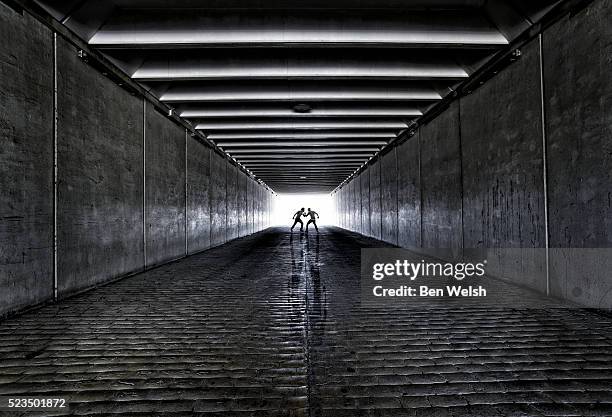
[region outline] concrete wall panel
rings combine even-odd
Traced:
[[[265,194],[265,190],[260,184],[259,186],[259,224],[258,231],[259,231],[265,228],[264,218],[265,216],[265,207],[264,202]]]
[[[348,229],[355,232],[355,217],[354,219],[355,205],[354,180],[352,180],[346,185],[347,199],[347,219]]]
[[[0,6],[0,135],[2,139],[0,150],[0,315],[48,300],[53,296],[53,118],[53,61],[51,32],[27,15],[22,16],[5,7]]]
[[[493,275],[546,292],[546,264],[545,251],[534,251],[530,248],[545,248],[545,229],[543,163],[539,58],[539,43],[535,41],[522,48],[522,58],[498,75],[494,82],[487,83],[471,95],[461,100],[461,129],[463,180],[463,227],[465,248],[485,248],[481,257],[488,260],[488,272]],[[499,251],[495,248],[526,248],[509,255],[509,251]]]
[[[238,209],[237,200],[238,196],[237,179],[238,172],[237,167],[232,164],[228,163],[226,167],[227,169],[227,190],[226,195],[227,213],[226,211],[227,219],[226,223],[227,225],[227,240],[238,238]]]
[[[189,253],[194,253],[211,247],[210,230],[210,179],[211,175],[210,168],[210,154],[211,150],[194,139],[188,139],[187,182],[187,221],[188,249]]]
[[[58,200],[57,214],[58,244],[58,287],[60,295],[67,295],[124,274],[140,270],[144,267],[143,208],[143,102],[115,85],[105,77],[92,69],[78,58],[76,49],[59,37],[57,54],[58,76]],[[182,145],[179,150],[180,156],[184,153]],[[184,141],[184,134],[178,138]]]
[[[344,207],[343,194],[342,189],[339,189],[337,194],[338,198],[338,202],[339,212],[338,210],[339,225],[344,228]]]
[[[370,236],[370,186],[369,169],[365,169],[359,176],[359,180],[361,184],[361,221],[362,233],[366,236]]]
[[[249,234],[254,233],[254,198],[255,182],[251,178],[247,178],[247,214],[248,228]]]
[[[344,190],[345,200],[345,221],[348,230],[352,230],[352,221],[351,217],[352,205],[352,193],[349,187],[350,186],[345,186]]]
[[[381,201],[382,223],[382,240],[392,244],[397,244],[398,230],[398,205],[397,184],[397,173],[396,152],[394,148],[381,158]]]
[[[381,206],[381,164],[379,159],[378,161],[372,164],[369,169],[370,173],[370,235],[374,238],[382,240],[382,236],[381,223],[382,219]]]
[[[344,211],[343,203],[344,205],[342,191],[341,189],[337,191],[338,205],[338,216],[339,226],[344,227]]]
[[[211,245],[217,246],[227,242],[226,233],[226,163],[225,159],[215,152],[211,152],[211,239]]]
[[[261,190],[259,185],[256,181],[254,184],[254,221],[254,232],[260,231],[261,227],[260,223],[261,219],[260,212],[261,208],[260,204],[261,198]]]
[[[420,132],[421,154],[422,217],[422,244],[424,248],[436,248],[444,251],[435,250],[436,255],[448,258],[455,258],[461,254],[462,240],[461,211],[462,204],[461,197],[461,169],[459,127],[459,106],[456,101],[451,107],[430,123],[422,127]]]
[[[612,27],[610,17],[612,13],[612,0],[602,0],[594,2],[575,16],[565,18],[550,28],[543,36],[545,101],[548,165],[548,184],[551,255],[551,289],[554,294],[588,306],[610,308],[612,304],[612,258],[610,254],[612,243],[612,82],[610,75],[612,71]],[[583,250],[560,250],[556,248],[605,248],[601,251]]]
[[[352,181],[354,185],[354,207],[353,216],[355,225],[354,230],[355,232],[362,233],[361,212],[362,209],[361,204],[362,197],[361,186],[361,182],[359,177],[355,177]]]
[[[398,245],[407,248],[419,248],[421,245],[421,205],[419,143],[419,132],[417,134],[397,148],[398,174]]]
[[[237,196],[237,205],[238,225],[239,235],[240,237],[248,235],[247,212],[246,203],[247,195],[247,176],[242,171],[238,171]]]
[[[185,207],[186,203],[185,188],[185,145],[186,137],[185,130],[172,122],[147,104],[146,109],[146,130],[145,134],[146,142],[146,226],[147,266],[159,264],[185,255]]]

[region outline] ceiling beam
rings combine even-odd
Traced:
[[[293,158],[283,162],[282,158],[278,159],[261,159],[245,160],[242,165],[249,166],[258,166],[272,164],[272,166],[295,166],[291,164],[306,164],[314,166],[323,166],[336,167],[353,166],[361,164],[364,159],[365,158],[362,157],[358,158],[328,159],[319,158],[311,159],[297,159]]]
[[[285,117],[307,118],[316,117],[417,117],[423,114],[421,110],[415,107],[403,106],[391,106],[387,105],[355,107],[344,106],[328,106],[320,105],[308,106],[309,110],[304,113],[299,113],[294,110],[292,105],[280,106],[253,106],[249,107],[239,106],[197,107],[178,109],[177,114],[182,117],[187,118],[225,118],[248,117],[252,118]]]
[[[410,55],[404,59],[389,59],[364,56],[356,56],[351,59],[339,58],[338,54],[328,57],[321,54],[308,58],[303,57],[287,58],[277,55],[262,58],[263,52],[258,51],[256,56],[248,56],[244,53],[218,57],[208,51],[202,58],[193,57],[185,58],[183,54],[175,57],[153,58],[146,61],[131,75],[134,80],[143,81],[227,80],[244,79],[254,80],[295,79],[309,80],[322,79],[329,80],[334,79],[347,80],[354,79],[365,80],[369,79],[382,80],[461,80],[469,76],[465,69],[450,59],[428,58],[415,59]]]
[[[321,10],[336,9],[386,9],[392,11],[396,9],[409,10],[447,10],[451,9],[462,10],[478,8],[482,7],[486,1],[482,0],[386,0],[382,2],[378,0],[268,0],[260,4],[262,9],[271,10],[284,10],[288,9],[307,10],[317,9]],[[200,0],[172,0],[171,7],[177,9],[199,9],[203,10],[216,9],[228,10],[233,9],[241,10],[246,8],[253,7],[253,0],[208,0],[204,3]],[[117,7],[138,9],[143,8],[163,8],[168,6],[168,0],[112,0]],[[59,2],[63,8],[66,2]]]
[[[442,97],[438,91],[429,85],[423,83],[405,82],[378,82],[360,83],[339,82],[274,81],[268,82],[259,81],[246,83],[203,82],[185,85],[172,85],[159,93],[160,101],[174,103],[202,102],[211,103],[236,102],[246,103],[253,102],[257,103],[272,102],[357,102],[361,101],[406,102],[424,101],[429,102],[440,101]]]
[[[248,8],[236,11],[218,9],[198,10],[167,9],[119,9],[89,40],[90,45],[102,48],[144,48],[207,47],[304,46],[399,47],[496,47],[505,45],[509,42],[482,14],[473,10],[424,12],[398,9],[392,11],[375,9],[361,10],[342,9],[327,10],[324,14],[317,10],[301,10],[299,14],[292,10],[267,10]]]
[[[380,120],[364,121],[361,119],[353,120],[349,120],[343,121],[320,121],[316,120],[308,121],[301,120],[289,121],[260,121],[256,120],[248,121],[220,122],[214,122],[210,121],[198,123],[194,129],[208,131],[231,130],[329,130],[366,129],[364,130],[379,129],[404,129],[408,126],[406,122],[395,120]]]
[[[257,175],[258,178],[266,179],[273,178],[295,178],[299,177],[312,178],[331,178],[343,180],[346,179],[346,175],[342,175],[330,174],[330,175],[323,173],[317,174],[319,173],[295,173],[294,175],[288,176],[279,176],[260,174]]]
[[[362,139],[372,139],[377,138],[392,139],[396,137],[396,133],[391,131],[344,132],[340,131],[324,132],[302,132],[298,133],[294,132],[274,132],[256,133],[248,132],[218,133],[214,132],[209,134],[207,138],[214,141],[227,140],[262,139],[284,140],[321,139],[334,139],[339,138]]]
[[[241,155],[235,159],[246,161],[248,160],[263,161],[268,160],[289,159],[294,163],[294,159],[313,160],[321,160],[330,162],[333,161],[362,161],[368,159],[368,157],[374,154],[375,152],[367,152],[362,153],[358,152],[353,152],[349,153],[327,154],[308,154],[304,153],[284,154],[279,154],[269,155],[263,154]]]
[[[389,141],[381,140],[355,140],[333,141],[329,140],[321,141],[285,141],[279,140],[277,141],[254,141],[216,142],[217,146],[225,149],[240,148],[282,147],[318,147],[341,146],[352,146],[356,147],[371,146],[381,146],[386,145]]]
[[[326,166],[318,167],[315,166],[311,167],[305,166],[296,166],[289,170],[286,166],[262,167],[252,166],[249,171],[259,174],[268,174],[283,173],[288,172],[297,174],[307,172],[315,174],[322,173],[328,173],[332,174],[336,173],[343,174],[347,172],[354,172],[356,168],[350,167],[324,167]]]
[[[285,154],[292,154],[317,155],[323,153],[341,153],[345,152],[358,153],[376,153],[381,147],[363,147],[359,146],[343,148],[329,146],[327,147],[314,147],[302,148],[298,147],[282,148],[251,148],[241,149],[237,148],[226,151],[230,154],[237,157],[241,157],[249,155],[262,155],[278,153]]]

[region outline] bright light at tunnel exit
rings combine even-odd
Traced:
[[[271,223],[275,226],[280,226],[284,225],[290,228],[293,223],[292,218],[294,213],[304,206],[305,211],[310,207],[319,214],[320,218],[317,221],[317,225],[330,225],[334,224],[334,214],[333,201],[330,194],[280,194],[274,199],[273,214]],[[304,217],[302,220],[305,226],[308,219]]]

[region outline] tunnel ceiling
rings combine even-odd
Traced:
[[[329,192],[406,129],[408,125],[444,97],[520,33],[528,29],[555,1],[416,0],[177,0],[171,1],[153,0],[75,1],[40,2],[51,14],[108,57],[129,75],[204,133],[207,137],[277,192]]]

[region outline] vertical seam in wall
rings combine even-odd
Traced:
[[[460,250],[461,248],[462,257],[465,247],[464,219],[464,184],[463,161],[463,146],[462,142],[461,103],[461,99],[457,100],[458,114],[458,134],[459,146],[460,178],[460,205],[461,243]]]
[[[186,257],[189,253],[188,246],[188,228],[187,224],[188,218],[187,220],[188,206],[188,136],[189,138],[187,129],[185,129],[185,148],[184,153],[185,175],[185,180],[184,195],[185,199],[184,216],[184,223],[185,245],[185,253]]]
[[[142,161],[143,165],[143,197],[142,201],[143,217],[143,256],[144,268],[146,271],[147,265],[147,234],[146,203],[146,101],[143,97],[143,114],[142,129],[143,145],[142,147],[143,157]]]
[[[57,34],[55,31],[53,34],[53,206],[52,210],[53,220],[53,234],[52,238],[53,252],[53,300],[58,302],[58,79]]]
[[[545,235],[545,262],[546,284],[546,294],[550,296],[550,256],[549,252],[550,248],[549,235],[548,195],[547,155],[547,134],[546,127],[544,77],[544,70],[543,66],[544,62],[543,55],[543,37],[541,32],[538,36],[539,46],[540,86],[541,106],[542,152],[543,174],[542,178],[543,182],[544,215]]]

